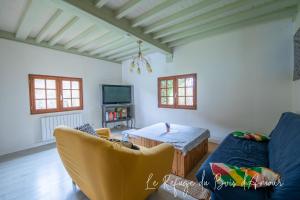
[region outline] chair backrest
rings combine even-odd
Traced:
[[[281,175],[281,181],[283,185],[275,187],[274,191],[271,195],[272,199],[298,199],[300,196],[300,188],[298,184],[300,183],[300,119],[300,115],[294,113],[286,112],[288,113],[283,113],[277,125],[271,134],[271,139],[268,145],[269,157],[269,162],[270,168]]]
[[[123,191],[122,191],[124,183],[122,179],[124,175],[124,170],[121,165],[122,159],[122,151],[117,149],[116,145],[106,140],[70,128],[60,127],[54,130],[54,134],[56,138],[57,148],[62,161],[71,178],[90,199],[117,199]],[[138,150],[135,154],[140,154]]]

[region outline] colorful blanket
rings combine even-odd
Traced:
[[[250,140],[254,140],[260,142],[269,141],[270,139],[269,137],[264,134],[255,132],[241,131],[236,131],[232,133],[233,136],[246,139]]]
[[[276,185],[281,182],[280,181],[280,175],[274,172],[270,169],[263,167],[251,167],[247,168],[243,167],[239,167],[227,164],[221,163],[210,163],[211,169],[215,178],[215,180],[218,184],[223,185],[234,187],[255,188],[257,188]]]

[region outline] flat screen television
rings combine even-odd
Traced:
[[[102,85],[102,103],[105,104],[120,104],[131,103],[132,99],[132,95],[131,86],[129,85]]]

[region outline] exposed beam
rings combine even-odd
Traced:
[[[202,32],[193,36],[174,41],[169,44],[171,47],[175,47],[188,44],[189,43],[196,41],[194,40],[199,40],[204,38],[209,37],[227,32],[245,27],[256,24],[263,23],[274,20],[276,20],[284,18],[292,17],[296,15],[297,11],[296,7],[291,7],[289,8],[283,9],[282,11],[273,13],[272,14],[268,14],[254,18],[243,21],[236,23],[216,28],[208,31]]]
[[[131,58],[137,54],[137,51],[136,54],[127,55],[113,60],[116,60],[114,61],[121,62],[127,60]],[[152,53],[156,51],[152,49],[148,49],[143,51],[144,56],[146,56],[151,53]]]
[[[57,45],[51,46],[47,43],[49,42],[43,42],[37,43],[34,38],[29,37],[25,40],[19,39],[17,39],[13,33],[5,32],[7,31],[1,31],[0,29],[0,38],[2,38],[14,41],[28,44],[36,46],[41,47],[47,48],[55,50],[69,53],[83,56],[107,61],[112,62],[119,63],[121,63],[116,61],[107,59],[105,58],[101,58],[96,56],[92,56],[86,53],[81,53],[77,51],[78,50],[73,48],[69,49],[65,49],[64,46],[56,44]]]
[[[107,49],[109,49],[111,47],[117,46],[123,43],[124,43],[124,37],[119,37],[121,38],[116,39],[101,45],[100,47],[95,49],[90,52],[91,55],[99,54],[100,53]]]
[[[116,54],[113,55],[108,57],[108,59],[117,59],[117,58],[133,54],[137,54],[138,52],[138,47],[136,48],[134,48],[130,50]],[[143,52],[148,49],[149,49],[149,46],[142,46],[141,48],[142,52]]]
[[[57,0],[49,0],[48,2],[60,7],[76,15],[77,16],[90,19],[91,21],[100,26],[106,27],[107,29],[112,30],[121,34],[130,34],[133,38],[137,40],[141,40],[149,44],[152,48],[156,49],[161,52],[167,54],[172,54],[172,49],[166,45],[161,43],[157,40],[153,39],[150,35],[144,34],[142,29],[138,27],[131,27],[131,22],[125,18],[121,19],[116,19],[114,11],[106,7],[99,8],[95,7],[94,3],[90,1],[74,0],[63,0],[65,1]]]
[[[59,40],[61,40],[67,30],[71,28],[79,19],[80,18],[76,16],[74,17],[65,24],[51,39],[49,42],[49,45],[52,46],[56,44]]]
[[[179,0],[166,0],[166,1],[158,5],[146,12],[134,19],[132,25],[134,27],[139,26],[144,23],[154,18],[167,8],[181,1]]]
[[[137,48],[137,46],[136,42],[130,42],[130,43],[120,47],[112,49],[113,50],[108,50],[107,52],[100,54],[100,57],[105,57],[110,56],[117,53],[128,50],[135,48]]]
[[[251,9],[254,6],[262,5],[266,3],[274,2],[274,0],[262,0],[258,1],[248,0],[240,0],[242,1],[235,2],[231,4],[229,4],[223,7],[216,9],[193,18],[182,22],[162,30],[154,34],[154,38],[161,38],[172,34],[181,32],[190,28],[192,28],[198,25],[205,24],[213,20],[220,19],[222,19],[227,16],[242,12],[243,11]]]
[[[104,6],[109,0],[98,0],[96,4],[95,3],[96,7],[100,8]]]
[[[129,0],[129,1],[124,4],[126,5],[124,5],[119,9],[118,9],[116,17],[119,19],[123,18],[125,16],[135,9],[136,7],[144,1],[146,0]]]
[[[57,9],[56,11],[51,17],[38,34],[36,38],[36,42],[38,42],[38,43],[44,40],[48,34],[50,30],[50,29],[56,21],[60,21],[58,19],[61,15],[63,11],[61,9]]]
[[[192,6],[182,10],[163,19],[162,19],[155,23],[146,27],[145,30],[145,32],[146,34],[154,32],[160,30],[173,24],[176,22],[180,22],[184,20],[186,20],[193,17],[197,14],[199,15],[203,13],[203,10],[208,9],[206,8],[214,4],[220,4],[220,0],[204,0]]]
[[[35,0],[29,0],[26,6],[26,8],[16,32],[16,38],[25,40],[28,37],[32,30],[33,26],[38,18],[37,13],[39,11],[38,2]]]
[[[86,44],[79,48],[78,51],[81,52],[87,51],[97,44],[103,44],[101,43],[106,42],[114,40],[116,36],[116,34],[112,34],[111,32],[107,32],[103,34],[102,34],[98,37],[90,41]]]
[[[132,43],[132,41],[126,41],[122,40],[118,42],[116,42],[113,44],[107,45],[104,47],[100,49],[99,50],[97,54],[101,57],[107,57],[102,55],[102,54],[106,53],[111,50],[115,50],[121,48],[125,45],[125,46]]]
[[[81,32],[81,33],[76,36],[65,45],[65,48],[69,49],[70,48],[75,46],[81,42],[82,40],[83,39],[92,32],[96,30],[96,26],[94,25],[91,26],[85,30]]]
[[[221,19],[218,19],[214,21],[206,23],[207,24],[201,25],[183,32],[174,34],[163,39],[163,43],[171,42],[180,39],[200,33],[206,31],[220,27],[247,20],[256,17],[261,16],[266,14],[270,14],[274,12],[277,12],[288,6],[292,6],[297,4],[296,0],[284,0],[286,1],[277,0],[277,1],[271,4],[263,5],[259,6],[259,7],[248,10],[247,11],[225,17]]]

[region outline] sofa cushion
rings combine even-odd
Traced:
[[[74,129],[76,129],[89,134],[93,135],[97,135],[95,129],[88,123],[85,124],[80,126],[79,126]]]
[[[268,167],[268,142],[263,143],[250,140],[246,140],[234,137],[230,133],[215,151],[209,157],[204,163],[199,170],[196,175],[198,181],[203,184],[204,187],[212,191],[212,195],[213,199],[241,199],[245,200],[260,199],[266,199],[268,194],[268,190],[264,188],[255,189],[247,189],[236,187],[234,188],[225,186],[217,188],[219,186],[215,184],[214,177],[210,168],[210,162],[218,162],[225,163],[233,165],[240,167],[253,167],[257,166],[264,167]],[[206,181],[209,184],[205,184]]]
[[[300,191],[299,187],[300,179],[300,147],[299,149],[300,141],[300,115],[293,113],[283,113],[277,125],[271,134],[271,139],[268,146],[269,150],[269,159],[270,167],[275,171],[281,175],[281,181],[282,185],[275,187],[271,195],[272,199],[298,199],[300,196]]]

